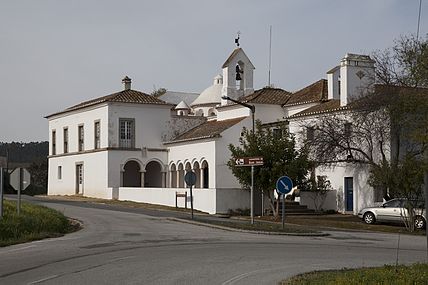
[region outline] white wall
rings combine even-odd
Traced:
[[[182,163],[184,168],[188,161],[193,166],[195,161],[199,162],[199,167],[205,159],[208,164],[209,178],[208,183],[208,188],[216,188],[216,182],[214,178],[216,177],[216,155],[215,157],[216,149],[216,139],[207,139],[205,140],[198,140],[185,142],[181,143],[171,144],[168,145],[169,150],[168,159],[168,166],[170,167],[173,162],[177,168],[180,163]]]
[[[193,199],[193,205],[194,209],[211,214],[222,213],[227,213],[230,209],[245,208],[249,208],[249,192],[247,191],[236,189],[192,189]],[[126,200],[175,207],[175,198],[177,192],[183,194],[187,191],[187,208],[191,209],[190,189],[162,188],[128,188],[122,187],[118,189],[119,194],[118,199],[122,201]],[[179,208],[184,208],[185,206],[183,197],[178,197],[177,202]]]
[[[76,194],[76,164],[81,163],[83,164],[83,195],[88,197],[111,198],[111,191],[107,191],[107,151],[101,151],[92,153],[72,155],[69,155],[61,157],[53,157],[49,159],[48,184],[48,195],[72,195]],[[58,180],[58,166],[61,166],[62,170],[62,178]]]
[[[101,105],[84,110],[80,110],[64,114],[57,115],[49,118],[49,154],[52,155],[52,131],[56,130],[56,154],[64,154],[63,131],[66,126],[68,129],[68,153],[78,152],[78,126],[83,125],[84,127],[84,150],[93,150],[95,141],[94,134],[94,125],[96,121],[100,122],[101,137],[100,138],[100,147],[104,148],[108,146],[108,109],[107,105]]]
[[[343,164],[333,167],[318,167],[316,170],[316,175],[325,175],[330,182],[333,189],[337,191],[337,210],[341,212],[345,212],[346,200],[345,189],[345,177],[353,177],[353,214],[357,214],[359,210],[365,207],[372,206],[374,203],[374,192],[373,188],[369,186],[367,181],[369,176],[368,169],[364,167],[359,167],[353,164]]]
[[[219,121],[237,118],[242,117],[251,116],[251,110],[247,108],[237,104],[233,105],[229,105],[224,107],[217,108],[217,120]]]
[[[228,147],[230,143],[238,147],[240,135],[244,126],[249,129],[251,129],[252,122],[250,116],[239,123],[224,131],[221,137],[217,139],[216,149],[215,153],[216,157],[216,166],[217,170],[216,183],[216,188],[236,188],[240,190],[241,186],[227,165],[227,163],[231,157],[231,153]]]
[[[323,203],[320,198],[316,196],[314,192],[306,191],[300,191],[300,200],[299,204],[307,206],[309,210],[310,209],[317,210],[315,204],[315,200],[319,208],[318,210],[333,210],[337,211],[337,191],[333,190],[327,192],[325,198],[325,199]]]
[[[319,105],[319,102],[315,102],[315,103],[302,104],[296,105],[285,105],[283,109],[284,109],[284,116],[286,117],[291,116],[316,105]]]
[[[135,148],[141,148],[145,147],[152,148],[165,148],[162,144],[162,135],[166,132],[168,124],[167,123],[170,119],[170,110],[171,106],[167,105],[143,104],[128,104],[112,103],[109,107],[109,113],[108,111],[109,119],[108,127],[109,135],[109,147],[119,147],[119,119],[124,118],[135,119]]]

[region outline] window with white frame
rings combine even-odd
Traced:
[[[98,121],[97,120],[94,124],[94,147],[95,149],[99,149],[100,147],[100,122]]]
[[[84,149],[84,127],[85,126],[81,125],[79,126],[78,127],[78,151],[83,151]]]
[[[56,131],[54,130],[52,130],[52,155],[56,155]]]
[[[119,118],[119,146],[123,148],[133,148],[135,144],[135,120],[133,119],[125,119],[121,118],[120,120]]]
[[[64,128],[63,131],[63,151],[64,153],[68,153],[68,128]]]

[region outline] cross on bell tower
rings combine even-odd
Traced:
[[[235,38],[235,43],[237,46],[238,48],[240,46],[239,39],[240,41],[240,36],[241,32],[239,30],[237,33],[237,38]]]

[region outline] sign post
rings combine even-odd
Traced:
[[[4,168],[0,167],[0,221],[3,217],[3,192],[4,178],[4,174],[3,169]]]
[[[31,178],[31,176],[27,169],[23,168],[16,168],[10,175],[10,184],[18,193],[17,210],[17,214],[20,215],[21,194],[21,191],[25,190],[30,184]]]
[[[251,181],[250,196],[250,200],[251,224],[254,224],[254,167],[263,165],[263,157],[243,157],[241,158],[237,158],[235,161],[236,166],[251,166]],[[263,214],[263,204],[262,206],[262,216]],[[263,196],[263,191],[262,194]],[[263,203],[263,198],[262,201]]]
[[[196,174],[192,171],[191,170],[186,173],[184,178],[186,183],[190,188],[190,192],[191,208],[191,215],[192,221],[194,217],[193,212],[193,199],[192,190],[192,186],[195,185],[196,181]]]
[[[282,228],[284,231],[285,225],[285,195],[291,192],[293,185],[292,181],[289,177],[285,176],[281,176],[277,181],[276,186],[277,191],[281,194],[282,194]]]

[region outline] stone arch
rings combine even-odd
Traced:
[[[170,178],[170,187],[173,188],[177,188],[177,169],[175,164],[173,162],[170,166],[169,170]]]
[[[201,188],[209,188],[209,169],[208,162],[205,160],[203,160],[201,164],[201,170],[202,168],[201,175],[201,179],[202,183],[201,184]]]
[[[195,161],[193,164],[193,169],[196,175],[196,179],[195,188],[201,188],[201,170],[199,162]]]
[[[131,159],[130,159],[123,165],[122,180],[122,186],[125,187],[141,187],[141,167],[139,162],[135,160]]]
[[[184,178],[185,172],[184,168],[183,163],[179,163],[177,169],[177,173],[178,179],[177,177],[178,184],[178,188],[184,188]]]
[[[236,89],[239,90],[244,90],[245,82],[245,73],[244,75],[245,68],[245,64],[243,61],[239,60],[236,65],[236,75],[235,79]],[[242,79],[238,80],[238,74],[239,72],[239,77]]]
[[[155,160],[151,160],[146,164],[144,176],[144,187],[150,187],[159,188],[163,187],[164,183],[164,177],[162,164],[158,162],[160,161]]]
[[[216,113],[215,108],[210,108],[208,111],[208,116],[216,116]]]

